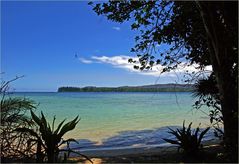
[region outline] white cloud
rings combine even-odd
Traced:
[[[162,66],[153,67],[152,70],[144,70],[142,71],[134,69],[134,65],[138,65],[139,63],[140,62],[133,63],[129,63],[128,61],[131,57],[134,60],[138,61],[138,59],[137,57],[133,57],[121,55],[119,56],[114,56],[110,57],[104,56],[97,57],[99,56],[92,56],[92,60],[93,59],[99,62],[104,63],[110,64],[114,66],[115,67],[124,69],[130,72],[132,72],[145,75],[155,76],[159,76],[162,69],[160,71],[160,67],[162,67]]]
[[[114,26],[116,27],[113,27],[111,28],[117,31],[120,31],[122,29],[119,27]]]
[[[109,64],[115,67],[123,69],[133,73],[137,73],[143,75],[153,76],[157,77],[161,76],[162,77],[176,77],[179,75],[185,74],[186,72],[187,71],[189,72],[187,73],[198,72],[199,70],[200,69],[195,69],[199,66],[195,64],[194,65],[186,66],[186,64],[182,64],[178,66],[178,68],[170,72],[161,73],[164,67],[161,65],[154,65],[151,70],[144,70],[142,71],[134,69],[134,65],[139,65],[139,62],[137,57],[133,57],[122,55],[118,55],[120,56],[110,56],[112,57],[104,56],[92,56],[90,60],[85,59],[81,62],[89,64],[90,63],[102,63]],[[130,63],[127,61],[131,58],[137,62],[135,63]],[[210,71],[212,70],[211,66],[209,66],[204,69]]]
[[[89,64],[94,63],[92,62],[94,61],[83,58],[77,58],[81,61],[80,62],[87,64]]]
[[[121,55],[119,56],[114,56],[110,57],[104,56],[92,56],[91,58],[95,60],[103,63],[107,63],[115,66],[120,66],[131,65],[131,63],[128,63],[128,59],[132,58],[129,56],[125,56]]]

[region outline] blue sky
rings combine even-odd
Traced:
[[[21,2],[6,1],[1,3],[1,72],[5,72],[2,76],[3,80],[8,80],[20,75],[24,75],[25,77],[14,82],[12,85],[17,91],[56,91],[59,86],[115,86],[138,85],[175,82],[175,77],[169,74],[161,76],[155,70],[150,72],[139,72],[132,69],[132,65],[127,63],[129,56],[134,57],[134,54],[130,53],[130,49],[134,46],[134,37],[136,32],[130,30],[130,22],[119,24],[108,20],[102,16],[97,16],[87,4],[87,2],[43,2],[33,2],[29,1]]]

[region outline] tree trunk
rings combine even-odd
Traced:
[[[233,73],[233,64],[234,66],[232,49],[233,47],[228,40],[230,40],[229,35],[225,30],[223,23],[219,21],[217,11],[218,9],[215,3],[209,2],[197,2],[204,25],[208,40],[208,44],[213,71],[215,73],[218,87],[220,96],[221,107],[222,111],[224,126],[224,141],[229,158],[234,162],[238,161],[237,152],[238,154],[238,105],[237,88],[237,84]],[[219,4],[221,8],[224,4]]]
[[[55,163],[56,161],[55,160],[55,156],[54,149],[48,149],[47,152],[48,163]]]
[[[43,163],[44,154],[42,152],[42,144],[41,140],[38,139],[37,143],[37,147],[36,160],[37,163]]]
[[[224,126],[224,141],[226,146],[226,150],[230,156],[231,159],[235,162],[237,161],[238,153],[238,129],[237,102],[234,85],[232,81],[231,82],[232,78],[228,75],[230,74],[225,72],[221,74],[218,74],[218,86],[220,91],[221,97],[221,105],[223,118]]]

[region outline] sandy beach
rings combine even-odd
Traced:
[[[178,150],[176,146],[152,146],[148,147],[144,146],[146,147],[139,147],[123,148],[105,149],[93,150],[89,150],[81,151],[81,153],[90,157],[109,157],[122,156],[133,155],[137,155],[152,154],[150,155],[161,153],[166,153]]]
[[[149,146],[151,147],[146,146],[130,147],[121,148],[92,150],[85,150],[79,151],[83,154],[87,156],[95,163],[116,163],[133,162],[137,162],[135,163],[142,162],[147,162],[145,163],[154,162],[176,162],[180,160],[181,160],[180,152],[179,154],[177,146],[171,145],[166,145],[160,146],[154,145],[156,146]],[[208,141],[204,141],[203,144],[204,145],[203,150],[206,152],[214,153],[215,152],[221,151],[221,146],[219,145],[220,141],[218,140],[210,140]],[[77,156],[72,154],[72,156],[70,160],[89,163],[86,161],[81,157],[77,157]]]

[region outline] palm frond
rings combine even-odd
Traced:
[[[35,103],[34,101],[24,98],[20,98],[14,97],[15,98],[10,98],[2,100],[1,103],[1,111],[2,113],[7,112],[8,112],[19,109],[24,110],[31,110],[36,108]]]
[[[213,96],[217,94],[218,94],[218,90],[217,86],[216,81],[213,77],[210,76],[210,77],[203,79],[201,79],[197,80],[194,86],[193,92],[193,96],[196,97],[205,96],[209,95]]]

